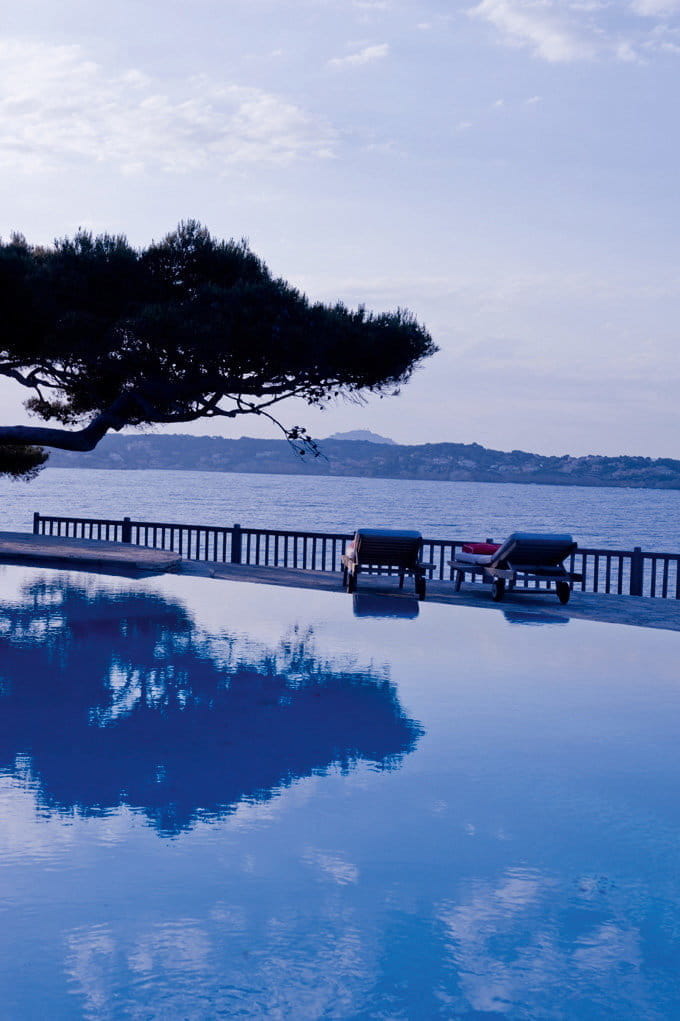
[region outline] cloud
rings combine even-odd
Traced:
[[[333,67],[341,68],[366,64],[385,58],[389,52],[389,45],[385,43],[381,44],[369,45],[354,53],[342,58],[334,58],[329,61],[329,65]]]
[[[483,0],[468,10],[468,16],[487,22],[496,29],[505,44],[527,49],[536,57],[551,63],[565,63],[606,58],[622,61],[636,61],[654,51],[676,51],[676,42],[668,37],[668,29],[662,20],[680,12],[680,0],[631,0],[614,15],[607,0]],[[640,17],[648,20],[641,29]]]
[[[631,0],[630,9],[639,16],[656,18],[670,16],[680,13],[680,0]]]
[[[231,165],[259,163],[281,164],[302,158],[326,157],[333,154],[335,135],[331,128],[281,96],[259,89],[221,82],[202,74],[169,87],[133,69],[114,75],[87,58],[79,46],[56,46],[19,40],[0,40],[0,166],[36,171],[56,168],[73,161],[89,161],[108,165],[126,174],[150,170],[171,173],[190,173],[207,167],[227,169]]]
[[[470,9],[468,13],[473,17],[482,19],[492,24],[509,44],[529,47],[535,55],[549,62],[565,62],[594,58],[597,49],[586,34],[580,31],[565,13],[565,6],[559,7],[550,0],[483,0],[477,6]]]
[[[648,39],[644,44],[645,51],[657,51],[676,54],[680,53],[680,29],[665,25],[657,25],[649,35]]]

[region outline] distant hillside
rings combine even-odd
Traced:
[[[324,457],[303,459],[293,453],[286,440],[234,439],[199,436],[140,434],[135,435],[107,435],[90,454],[52,451],[48,464],[52,467],[120,469],[168,469],[257,473],[374,477],[414,479],[627,487],[663,489],[680,489],[680,461],[626,456],[546,457],[520,451],[502,452],[485,448],[478,444],[443,443],[407,446],[386,442],[328,439],[320,442]]]
[[[394,440],[384,437],[367,430],[354,430],[346,432],[331,434],[327,440],[350,441],[362,441],[383,444],[396,445]]]

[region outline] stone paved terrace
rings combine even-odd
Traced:
[[[465,584],[459,593],[454,592],[452,582],[427,582],[427,601],[454,606],[473,606],[491,612],[510,612],[533,618],[536,623],[547,622],[548,617],[558,620],[579,619],[680,631],[680,600],[596,594],[574,591],[568,605],[562,607],[554,593],[508,593],[500,604],[492,601],[489,586]],[[214,578],[337,592],[341,598],[352,599],[343,589],[340,573],[306,571],[190,561],[183,561],[181,572]],[[396,577],[361,575],[357,591],[389,595],[396,599],[414,599],[413,581],[407,578],[400,594]]]
[[[0,561],[15,560],[25,562],[48,564],[52,566],[78,566],[110,568],[120,568],[124,570],[160,573],[179,569],[182,559],[174,553],[126,544],[88,540],[35,535],[27,533],[0,532]]]
[[[172,571],[211,578],[337,592],[340,598],[353,598],[343,591],[340,573],[306,571],[181,560],[176,554],[134,545],[6,532],[0,534],[0,562],[15,560],[47,566],[157,573]],[[527,623],[577,619],[680,631],[680,600],[594,594],[575,591],[568,606],[561,606],[553,593],[508,593],[501,603],[492,602],[488,586],[466,585],[456,594],[451,582],[428,582],[427,601],[450,605],[474,606],[489,612],[512,613]],[[396,578],[361,575],[358,592],[388,594],[395,599],[413,600],[413,582],[407,578],[403,592],[399,592]]]

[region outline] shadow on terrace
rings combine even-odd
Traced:
[[[35,788],[42,809],[62,813],[103,814],[124,804],[144,813],[161,834],[171,837],[201,821],[225,817],[244,799],[266,801],[297,779],[339,768],[347,772],[362,760],[382,769],[394,768],[413,749],[421,731],[418,725],[405,717],[386,673],[322,659],[314,647],[314,633],[294,631],[270,649],[241,636],[211,636],[199,630],[182,605],[147,592],[119,593],[101,588],[89,592],[63,579],[35,582],[25,589],[23,601],[0,607],[0,769]]]

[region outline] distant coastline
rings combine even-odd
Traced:
[[[625,487],[659,489],[680,489],[680,460],[622,456],[544,456],[521,451],[504,452],[486,448],[478,444],[443,443],[416,445],[400,445],[391,441],[328,439],[319,441],[323,456],[301,458],[293,452],[286,441],[248,438],[199,437],[187,435],[125,434],[107,436],[89,454],[51,450],[48,467],[69,468],[190,470],[268,474],[370,477],[440,481],[462,481],[603,487]]]

